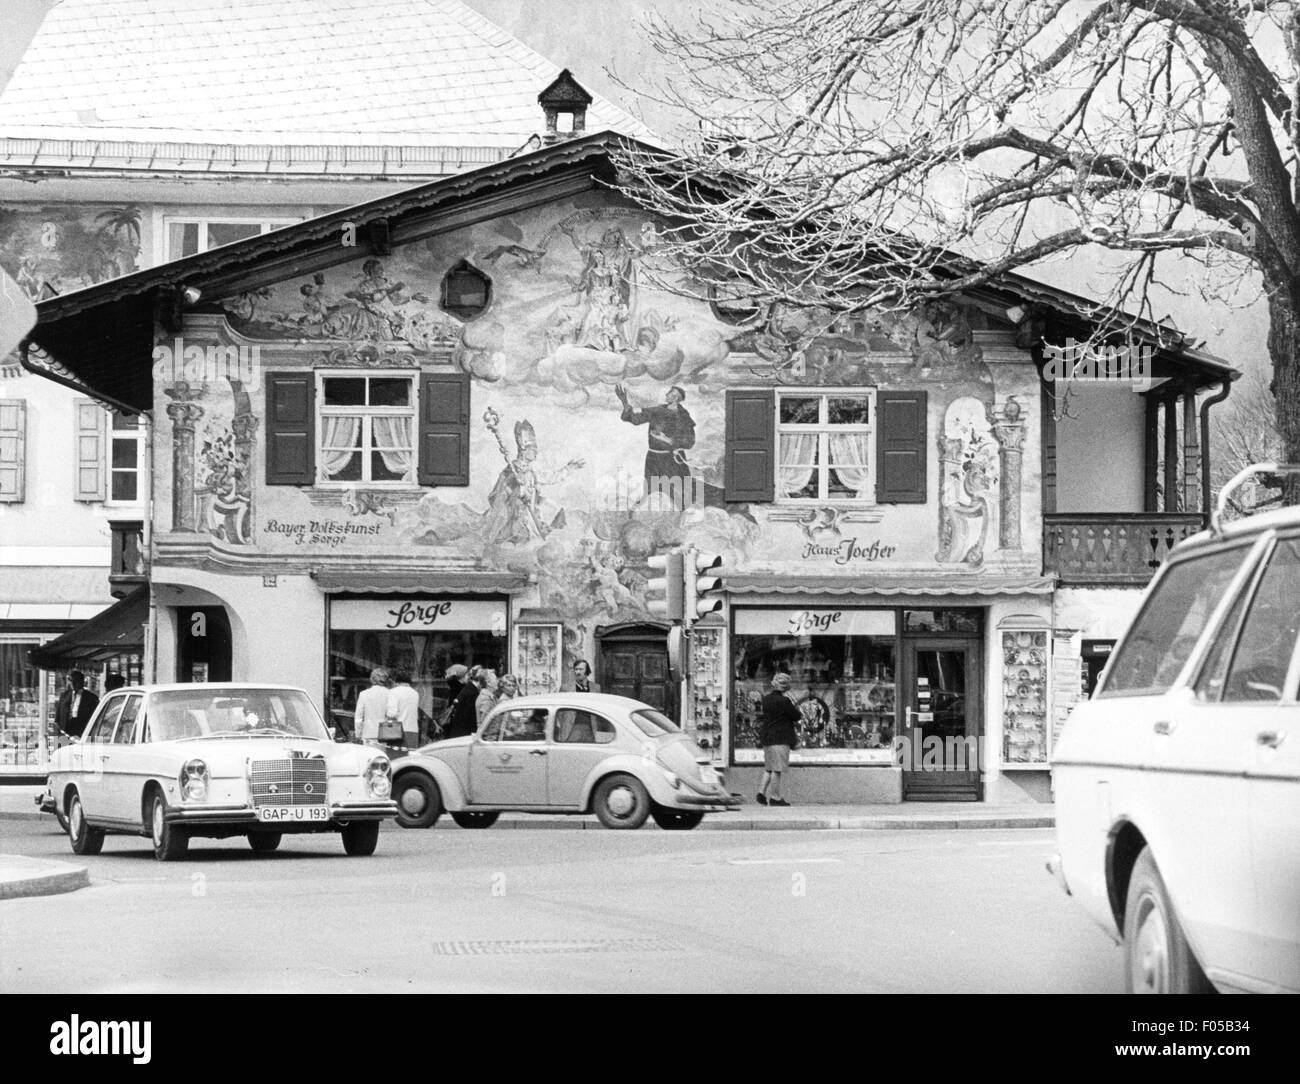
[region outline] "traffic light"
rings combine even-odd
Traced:
[[[651,569],[660,573],[657,577],[650,578],[646,585],[647,610],[652,614],[670,622],[681,622],[684,617],[684,561],[681,551],[670,551],[669,553],[650,557],[648,563]]]
[[[688,550],[685,559],[684,611],[688,622],[722,609],[723,597],[713,593],[722,589],[722,580],[720,576],[707,574],[721,567],[723,558],[719,554]]]

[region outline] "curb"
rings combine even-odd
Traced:
[[[724,814],[706,818],[699,826],[698,831],[804,831],[827,830],[978,830],[1051,828],[1055,826],[1054,816],[937,818],[933,817],[919,818],[876,816],[811,818],[807,817],[785,820],[759,820],[728,817]],[[538,817],[497,821],[492,830],[522,830],[557,829],[606,831],[595,818],[580,815],[568,817]],[[435,829],[453,829],[457,827],[452,821],[440,819]]]
[[[0,856],[0,900],[44,896],[66,893],[89,886],[90,879],[87,868],[54,861],[41,861],[12,856]],[[11,872],[7,867],[12,861],[17,864],[19,872]],[[23,865],[29,866],[30,872],[21,872]]]

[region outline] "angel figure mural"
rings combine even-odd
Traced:
[[[584,264],[577,286],[580,297],[576,345],[619,353],[630,349],[635,335],[633,316],[636,272],[635,259],[642,250],[627,239],[622,229],[616,226],[607,227],[596,242],[581,239],[571,225],[564,224],[560,227],[583,258]]]
[[[553,475],[541,478],[534,467],[538,454],[537,438],[531,423],[524,419],[514,425],[515,455],[511,455],[499,431],[500,417],[494,409],[488,408],[484,415],[484,422],[495,438],[506,463],[488,496],[489,506],[485,518],[484,533],[490,541],[499,544],[524,544],[546,538],[553,531],[565,525],[564,509],[542,496],[542,488],[559,482],[586,464],[582,459],[572,459]]]

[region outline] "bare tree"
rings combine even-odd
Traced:
[[[1170,255],[1194,259],[1197,288],[1218,299],[1231,284],[1254,283],[1267,295],[1276,418],[1286,458],[1300,461],[1300,189],[1295,161],[1300,135],[1300,0],[1104,0],[737,0],[691,28],[655,22],[650,29],[657,48],[684,68],[663,95],[699,123],[705,137],[683,149],[625,154],[623,190],[666,220],[662,249],[713,291],[736,291],[786,309],[900,308],[974,288],[1053,257],[1101,256],[1112,287],[1092,314],[1101,335],[1122,331],[1134,316],[1154,321],[1153,292],[1175,288]]]

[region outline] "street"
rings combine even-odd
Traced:
[[[1043,871],[1054,844],[1051,830],[945,831],[708,832],[438,829],[412,832],[385,825],[374,858],[347,858],[335,835],[288,837],[273,856],[255,856],[244,840],[196,840],[189,860],[157,864],[145,838],[110,836],[101,855],[86,859],[92,886],[71,894],[0,903],[0,986],[7,992],[931,992],[1121,992],[1121,954]],[[0,850],[73,861],[66,839],[50,821],[4,821]]]

